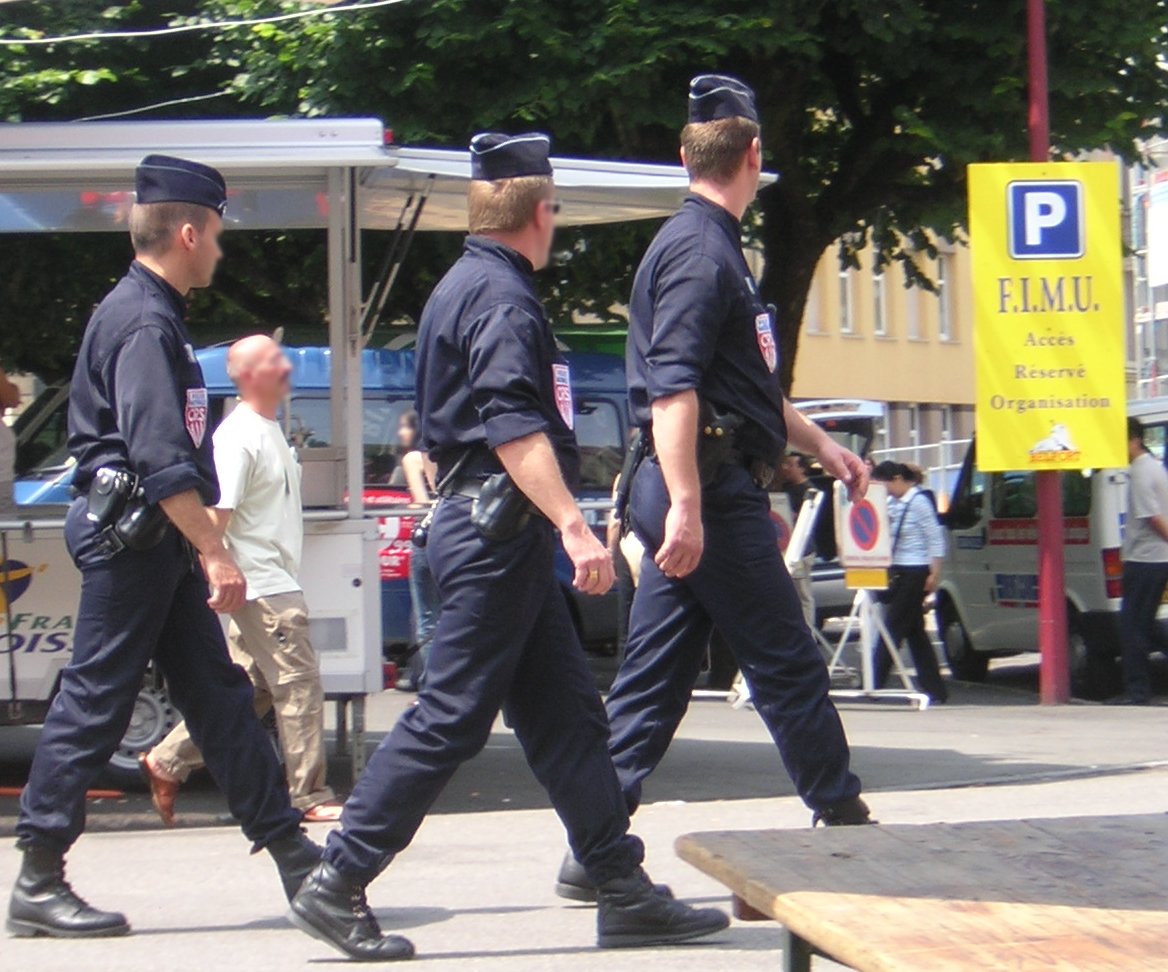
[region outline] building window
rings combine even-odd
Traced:
[[[822,323],[819,295],[819,288],[816,281],[813,281],[806,300],[803,317],[805,333],[818,335],[826,333]]]
[[[938,256],[936,267],[936,278],[938,309],[938,340],[945,342],[953,340],[952,301],[950,274],[950,256],[943,254]]]
[[[842,334],[855,334],[854,309],[852,295],[852,279],[850,271],[842,270],[839,275],[840,330]]]
[[[886,278],[884,273],[875,273],[872,278],[873,292],[873,332],[876,336],[883,337],[888,335],[887,309]]]
[[[910,340],[921,340],[923,336],[921,328],[920,307],[920,300],[921,292],[919,287],[913,286],[906,289],[904,295],[905,335]]]

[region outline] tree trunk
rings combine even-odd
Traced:
[[[831,242],[817,227],[813,209],[805,200],[793,199],[779,185],[762,192],[759,199],[763,214],[760,236],[763,245],[764,267],[760,282],[760,292],[765,300],[774,304],[777,312],[777,340],[780,357],[780,374],[784,391],[789,394],[792,387],[797,357],[800,331],[809,290],[822,253]]]

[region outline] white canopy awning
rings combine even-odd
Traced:
[[[358,173],[358,225],[364,229],[393,229],[410,194],[428,193],[418,230],[466,231],[466,187],[471,175],[468,151],[399,147],[386,143],[384,125],[376,118],[162,122],[18,123],[0,125],[0,232],[66,232],[123,230],[132,195],[134,168],[144,155],[154,152],[190,157],[214,166],[224,173],[229,187],[228,215],[240,229],[325,228],[328,223],[328,172],[343,168]],[[664,217],[677,207],[689,184],[682,167],[564,158],[553,158],[562,225],[595,224]]]

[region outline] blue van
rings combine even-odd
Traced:
[[[409,496],[399,472],[398,422],[413,406],[415,376],[413,351],[367,350],[363,352],[365,498],[367,510],[378,517],[384,543],[381,554],[383,648],[388,652],[399,652],[411,642],[411,608],[408,587],[410,540],[416,513],[408,508]],[[586,517],[602,539],[614,480],[622,464],[629,425],[623,359],[611,354],[568,352],[575,396],[576,432],[582,452],[580,501]],[[70,503],[72,470],[66,446],[67,386],[49,387],[20,418],[15,429],[18,439],[15,498],[19,504],[44,506]],[[287,352],[293,364],[293,392],[284,421],[292,443],[303,449],[331,446],[330,353],[326,347],[288,347]],[[596,598],[579,595],[571,588],[572,569],[561,549],[555,566],[582,639],[591,650],[607,653],[614,649],[617,626],[616,594]],[[226,373],[226,347],[213,347],[197,352],[210,395],[212,424],[220,422],[235,393]]]

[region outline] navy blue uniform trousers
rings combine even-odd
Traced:
[[[804,620],[801,604],[778,550],[767,494],[755,485],[747,469],[727,465],[703,492],[704,553],[696,571],[681,580],[668,579],[652,560],[662,542],[669,499],[659,464],[652,458],[641,464],[634,481],[630,501],[632,524],[647,550],[632,608],[626,655],[606,703],[611,727],[610,748],[631,812],[640,804],[642,783],[662,759],[688,706],[714,626],[721,632],[750,686],[753,704],[770,732],[800,796],[812,809],[823,809],[860,793],[860,780],[849,771],[850,752],[840,718],[828,695],[830,684],[824,661]]]
[[[607,749],[608,727],[604,710],[552,565],[556,536],[548,521],[535,516],[516,538],[503,542],[484,541],[470,521],[471,500],[456,497],[442,500],[434,517],[426,550],[440,595],[441,608],[418,704],[406,712],[376,750],[343,810],[340,828],[329,835],[324,859],[342,872],[367,884],[412,840],[422,820],[460,764],[482,751],[500,708],[504,708],[528,762],[566,827],[572,851],[598,883],[633,872],[644,856],[641,841],[628,834],[629,818],[623,795]]]
[[[165,677],[171,699],[183,715],[208,768],[247,837],[259,846],[297,831],[302,815],[290,805],[286,782],[270,742],[254,712],[252,687],[243,670],[231,662],[220,623],[206,602],[209,595],[206,580],[173,528],[156,548],[142,552],[126,550],[111,556],[95,551],[95,531],[85,518],[85,499],[75,500],[67,515],[66,542],[83,578],[72,656],[43,728],[21,804],[17,833],[20,841],[67,849],[85,828],[85,792],[107,763],[127,730],[148,664],[153,657]]]

